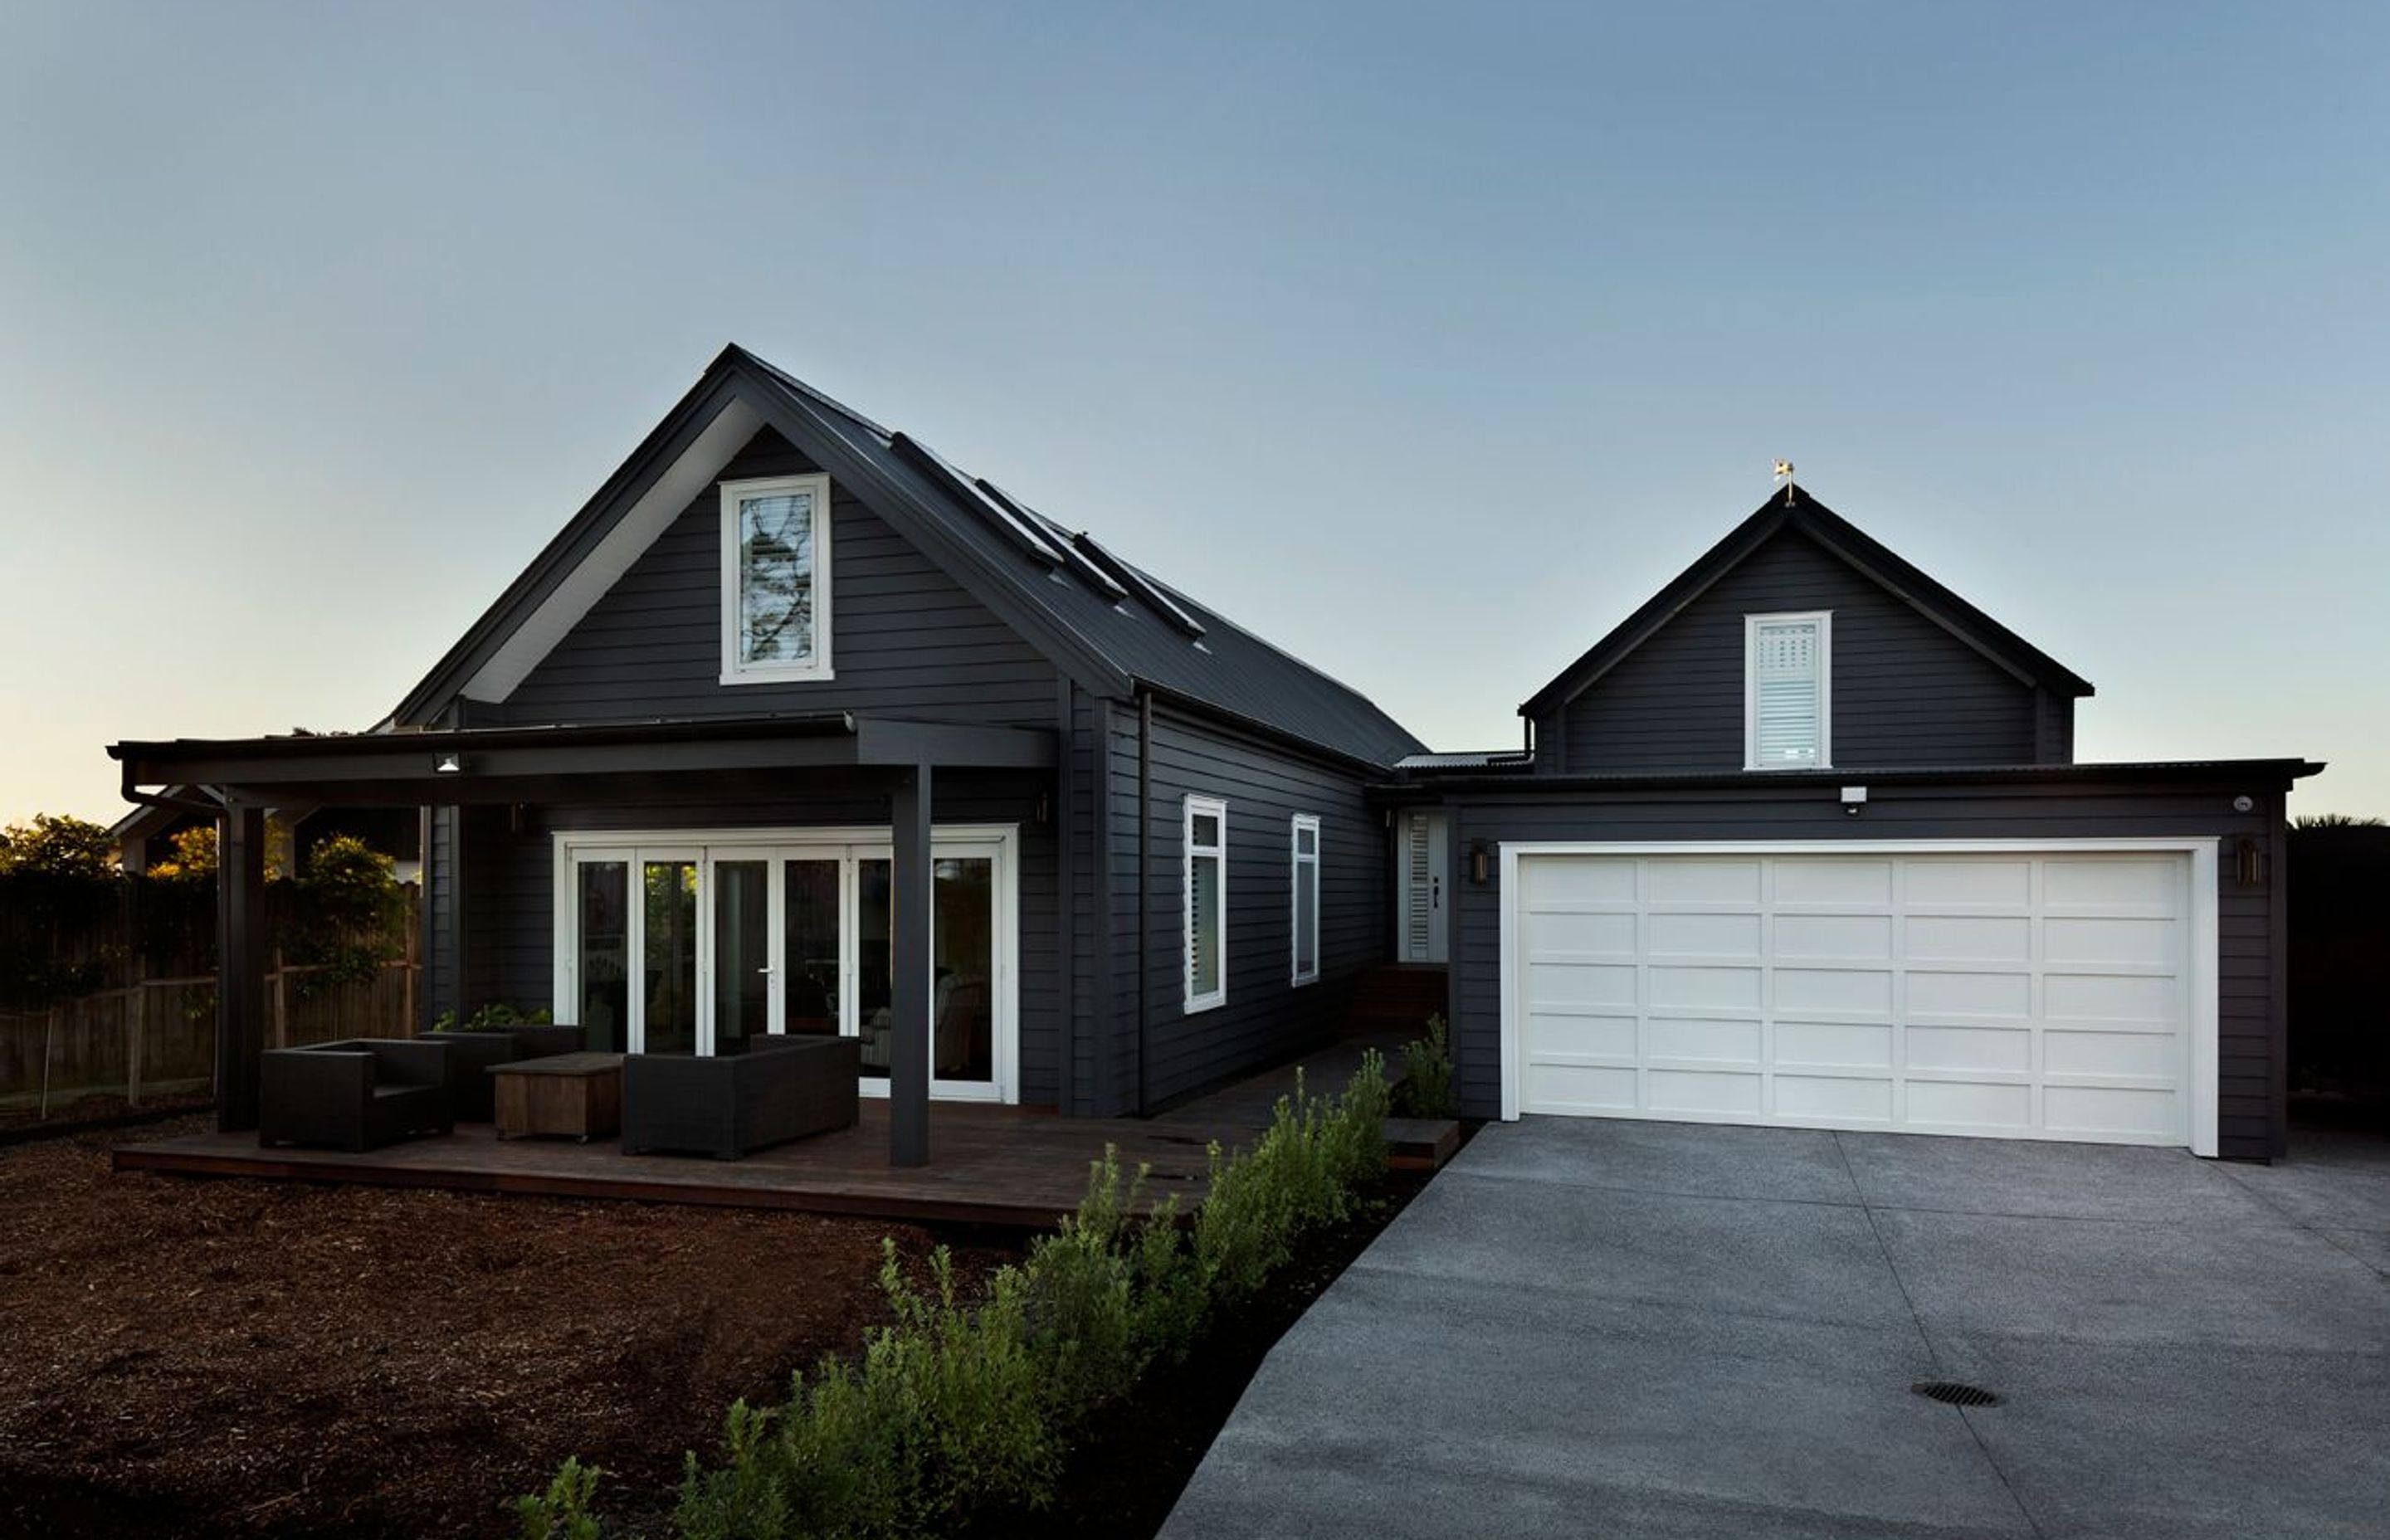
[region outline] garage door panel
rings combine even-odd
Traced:
[[[1999,972],[1921,968],[1907,974],[1907,1013],[1912,1018],[2000,1020],[2021,1021],[2031,1017],[2033,1008],[2033,980],[2029,971]]]
[[[1895,1088],[1890,1079],[1787,1074],[1780,1072],[1774,1076],[1775,1111],[1779,1117],[1816,1122],[1891,1125],[1895,1115]]]
[[[2181,1120],[2178,1094],[2172,1087],[2153,1088],[2096,1087],[2053,1084],[2045,1087],[2045,1125],[2052,1132],[2172,1141]]]
[[[1904,956],[1910,961],[2003,962],[2023,966],[2032,961],[2032,926],[2025,916],[1946,915],[1911,915],[1906,921]]]
[[[1648,917],[1649,950],[1653,956],[1683,956],[1748,959],[1755,962],[1760,957],[1762,923],[1757,913],[1719,913],[1654,912]]]
[[[1975,1072],[2024,1074],[2032,1070],[2033,1034],[2030,1028],[1949,1027],[1911,1024],[1905,1033],[1908,1069],[1915,1071]]]
[[[1599,1059],[1632,1062],[1639,1050],[1639,1019],[1634,1016],[1610,1016],[1592,1014],[1565,1014],[1545,1011],[1536,1016],[1536,1061],[1552,1063]]]
[[[1778,1020],[1775,1024],[1775,1060],[1779,1067],[1892,1069],[1896,1031],[1890,1023],[1871,1024]]]
[[[1721,1115],[1755,1115],[1763,1112],[1765,1082],[1757,1072],[1737,1073],[1654,1068],[1648,1071],[1648,1106],[1651,1110]]]
[[[1774,921],[1774,956],[1780,960],[1836,961],[1846,960],[1890,962],[1894,955],[1895,922],[1892,916],[1809,913],[1792,914],[1779,913]]]
[[[1549,902],[1635,903],[1638,899],[1637,876],[1639,864],[1632,858],[1571,857],[1561,859],[1538,859],[1521,863],[1519,875],[1522,903],[1531,906]]]
[[[2034,863],[2028,859],[1970,857],[1937,858],[1910,857],[1900,864],[1904,903],[1913,907],[1953,906],[2023,909],[2030,904]]]
[[[1533,913],[1525,917],[1523,939],[1532,957],[1561,956],[1586,959],[1621,957],[1631,963],[1638,952],[1638,918],[1632,912],[1579,912]]]
[[[1757,1009],[1761,1004],[1764,976],[1758,967],[1654,966],[1648,968],[1649,1004],[1655,1008],[1697,1009],[1734,1008]]]
[[[1645,899],[1651,904],[1689,903],[1730,905],[1756,903],[1760,896],[1762,862],[1757,859],[1669,858],[1650,860],[1644,872]]]
[[[2021,1133],[2033,1128],[2033,1092],[2028,1084],[1910,1079],[1905,1083],[1908,1124]]]
[[[1895,979],[1890,969],[1795,968],[1779,967],[1774,971],[1774,1006],[1779,1011],[1831,1015],[1864,1014],[1889,1015],[1894,1008]]]
[[[1636,1003],[1638,969],[1633,964],[1595,964],[1531,960],[1526,970],[1530,1008],[1565,1005],[1633,1007]]]
[[[1774,901],[1780,907],[1810,905],[1854,905],[1889,906],[1894,897],[1894,863],[1887,859],[1774,857]]]
[[[2174,977],[2162,975],[2132,976],[2110,973],[2069,974],[2051,972],[2045,979],[2045,1014],[2052,1020],[2172,1023],[2179,1019],[2178,982]]]
[[[1725,1020],[1706,1018],[1673,1018],[1655,1014],[1647,1020],[1643,1050],[1651,1060],[1710,1060],[1739,1064],[1757,1071],[1763,1064],[1764,1024],[1758,1020]]]
[[[2170,918],[2137,918],[2055,916],[2044,919],[2044,959],[2055,965],[2120,965],[2169,968],[2176,962],[2178,943],[2176,922]]]
[[[2080,905],[2132,905],[2165,914],[2172,912],[2179,884],[2175,865],[2144,857],[2104,856],[2050,857],[2045,864],[2045,903],[2059,909]]]
[[[2063,1075],[2142,1078],[2170,1081],[2181,1055],[2180,1040],[2169,1031],[2106,1032],[2048,1030],[2044,1035],[2045,1072],[2051,1077]]]
[[[1638,1110],[1639,1071],[1628,1068],[1557,1064],[1538,1066],[1533,1082],[1534,1095],[1524,1110],[1538,1112],[1633,1112]]]

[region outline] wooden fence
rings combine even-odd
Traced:
[[[118,1097],[136,1108],[147,1099],[214,1093],[217,989],[209,934],[211,906],[176,894],[162,904],[146,881],[66,925],[43,916],[35,937],[54,960],[102,959],[109,979],[105,987],[10,1010],[0,1000],[0,1118],[60,1116],[85,1097]],[[298,1046],[352,1036],[413,1036],[422,979],[415,915],[418,891],[408,887],[404,912],[379,939],[396,956],[360,980],[331,980],[324,968],[290,962],[278,947],[269,954],[264,1035],[268,1047]],[[22,913],[4,918],[17,926],[20,958],[32,922]],[[269,892],[278,909],[301,901],[276,883]]]

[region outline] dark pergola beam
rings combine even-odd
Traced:
[[[891,993],[890,1086],[891,1165],[915,1168],[928,1163],[932,1032],[932,973],[931,953],[932,898],[932,772],[925,764],[899,776],[892,790],[893,975]]]

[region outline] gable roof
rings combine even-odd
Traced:
[[[2094,687],[1794,485],[1777,494],[1519,708],[1521,716],[1535,716],[1580,694],[1751,555],[1779,535],[1791,532],[1809,539],[2023,682],[2071,697],[2089,697]]]
[[[1292,657],[986,481],[956,468],[914,436],[883,427],[733,343],[615,473],[392,712],[394,725],[425,725],[456,699],[503,700],[761,427],[772,427],[1073,680],[1095,694],[1120,699],[1143,686],[1343,757],[1385,766],[1424,746],[1358,692]]]

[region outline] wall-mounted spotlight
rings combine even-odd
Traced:
[[[434,772],[440,774],[460,774],[464,767],[460,754],[453,751],[445,751],[435,754]]]
[[[1472,841],[1470,850],[1470,878],[1472,885],[1484,886],[1490,879],[1491,853],[1487,842],[1482,839]]]
[[[1863,786],[1845,786],[1841,789],[1840,800],[1845,815],[1858,816],[1869,801],[1868,788]]]

